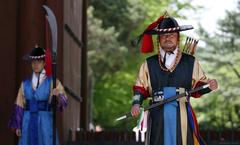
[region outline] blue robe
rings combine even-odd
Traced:
[[[52,140],[53,134],[52,128],[53,124],[52,119],[52,114],[50,105],[48,103],[50,95],[51,87],[51,82],[52,78],[51,77],[47,77],[40,85],[36,90],[33,89],[31,80],[25,80],[23,83],[24,91],[24,95],[26,102],[26,106],[24,109],[24,111],[21,131],[22,129],[22,135],[19,139],[19,145],[52,145]],[[59,145],[59,141],[57,136],[57,145]]]

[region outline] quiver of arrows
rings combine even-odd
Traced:
[[[191,37],[187,37],[183,50],[183,52],[188,54],[193,55],[195,54],[196,48],[199,41],[200,40],[195,39]]]

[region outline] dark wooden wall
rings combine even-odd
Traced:
[[[13,145],[15,141],[11,131],[7,129],[7,124],[9,113],[11,110],[15,95],[16,95],[16,71],[17,73],[16,66],[16,54],[17,38],[16,33],[17,35],[17,5],[16,1],[12,0],[7,0],[9,1],[0,1],[0,20],[1,18],[0,27],[0,46],[1,50],[0,57],[0,83],[0,115],[1,113],[0,122],[0,132],[1,144],[8,145]]]
[[[81,130],[87,130],[89,125],[89,114],[90,112],[87,104],[89,100],[87,90],[87,57],[86,39],[87,35],[86,28],[86,1],[82,0],[77,0],[69,1],[65,0],[64,3],[64,20],[63,18],[64,25],[63,38],[64,42],[63,51],[64,55],[63,57],[64,61],[63,66],[63,79],[66,86],[72,89],[74,93],[83,98],[80,106],[80,102],[76,101],[76,99],[72,98],[69,99],[70,106],[65,110],[63,119],[64,123],[64,130],[68,130],[71,129],[72,131]],[[63,135],[66,137],[67,132]]]

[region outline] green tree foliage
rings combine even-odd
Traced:
[[[190,9],[195,10],[195,7],[191,6],[189,0],[184,0],[180,2],[176,0],[164,0],[166,1],[158,0],[119,0],[115,1],[111,0],[89,0],[89,5],[95,9],[93,12],[94,17],[98,18],[98,19],[102,20],[102,24],[103,28],[114,27],[119,34],[118,41],[124,45],[129,47],[129,41],[132,37],[140,34],[150,23],[154,21],[162,14],[167,11],[173,16],[180,16],[181,10],[186,9]],[[181,17],[185,17],[182,14]]]
[[[95,17],[102,20],[102,22],[103,28],[114,27],[119,34],[119,37],[116,39],[121,43],[123,43],[126,47],[129,43],[128,40],[130,33],[132,29],[137,26],[140,19],[143,20],[145,15],[144,16],[144,12],[143,8],[138,5],[136,5],[137,1],[137,0],[132,1],[124,0],[119,0],[115,1],[109,0],[100,0],[102,1],[96,0],[90,0],[90,5],[94,7],[95,11],[93,13]]]
[[[126,56],[127,48],[121,45],[117,40],[119,34],[115,29],[115,27],[113,27],[103,28],[101,19],[94,18],[93,13],[94,9],[93,7],[89,7],[87,12],[88,16],[88,53],[89,63],[93,72],[94,77],[99,79],[99,78],[103,78],[107,76],[108,75],[110,75],[118,70],[124,62],[125,56]]]
[[[204,64],[203,66],[212,77],[217,79],[220,87],[218,91],[209,95],[200,101],[198,103],[197,110],[199,112],[199,120],[201,124],[204,128],[222,128],[220,129],[229,128],[240,128],[240,98],[239,94],[240,74],[240,26],[240,13],[238,9],[234,11],[227,11],[225,18],[219,20],[218,27],[218,31],[212,36],[208,34],[205,30],[201,29],[202,38],[206,43],[206,47],[200,49],[199,56],[202,60],[206,60],[208,65]]]

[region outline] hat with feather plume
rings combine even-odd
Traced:
[[[140,35],[134,40],[133,44],[138,44],[141,40],[141,51],[142,53],[146,53],[153,52],[153,44],[152,35],[161,35],[161,34],[177,32],[189,30],[194,28],[193,27],[192,25],[185,25],[179,26],[178,22],[172,17],[169,16],[167,12],[166,12],[155,21],[148,26],[141,35]]]

